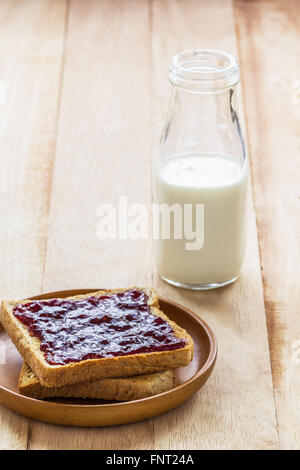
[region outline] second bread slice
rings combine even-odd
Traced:
[[[26,396],[39,399],[58,397],[71,398],[87,398],[107,400],[126,401],[136,400],[148,397],[170,390],[176,383],[176,379],[175,370],[169,370],[146,375],[124,378],[104,379],[57,387],[43,387],[28,365],[23,363],[19,379],[18,387],[20,393]]]

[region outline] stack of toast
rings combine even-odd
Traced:
[[[41,399],[55,397],[86,398],[123,401],[135,400],[158,394],[170,389],[176,384],[176,368],[190,364],[193,354],[193,341],[189,334],[166,316],[160,309],[157,295],[153,288],[135,288],[102,291],[60,299],[9,301],[3,301],[1,306],[0,321],[24,360],[19,379],[19,393],[30,397]]]

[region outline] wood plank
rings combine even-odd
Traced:
[[[154,439],[156,449],[222,449],[269,449],[278,447],[278,442],[264,307],[255,218],[251,196],[247,215],[248,225],[247,253],[241,277],[233,286],[219,290],[199,293],[177,289],[169,286],[156,278],[159,293],[189,307],[207,321],[216,333],[219,345],[219,355],[214,373],[204,388],[186,405],[154,420]],[[237,55],[232,3],[227,0],[201,1],[193,0],[160,2],[156,0],[153,3],[152,21],[153,35],[153,64],[154,136],[157,143],[163,112],[166,108],[166,100],[169,94],[169,86],[167,82],[167,71],[172,56],[181,50],[193,48],[217,48]]]
[[[1,298],[21,298],[41,291],[46,246],[47,224],[51,176],[54,154],[60,77],[63,47],[65,8],[65,3],[59,0],[39,2],[33,0],[15,1],[3,0],[0,4],[0,70],[1,90],[6,92],[6,100],[0,104],[0,134],[1,156],[0,191],[0,215],[2,222],[2,229],[0,233],[0,261],[1,265],[0,284]],[[0,449],[22,449],[27,447],[28,420],[1,408],[0,413]]]
[[[300,70],[299,58],[300,54],[299,36],[300,26],[300,3],[295,0],[281,1],[270,0],[258,2],[235,1],[237,31],[239,36],[240,58],[243,69],[244,96],[251,153],[254,195],[257,218],[259,242],[262,265],[266,309],[277,412],[280,443],[281,448],[299,449],[300,437],[300,390],[299,357],[300,333],[299,311],[300,307],[299,291],[300,263],[299,241],[300,237],[299,202],[299,158],[300,140],[299,136]]]
[[[70,288],[95,287],[119,287],[137,284],[152,284],[151,240],[133,241],[119,240],[101,241],[96,237],[97,207],[102,203],[117,203],[119,195],[127,195],[129,203],[134,202],[149,204],[151,200],[151,160],[149,124],[149,13],[147,1],[93,1],[75,0],[71,4],[65,68],[51,206],[51,216],[43,287],[45,291]],[[150,420],[142,423],[101,430],[64,428],[35,423],[31,428],[30,449],[66,449],[114,449],[153,448],[153,426]]]

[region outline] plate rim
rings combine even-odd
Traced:
[[[50,405],[58,408],[85,409],[92,409],[111,408],[115,409],[121,407],[131,406],[134,404],[144,403],[168,395],[174,394],[190,385],[202,377],[208,369],[214,366],[218,352],[218,346],[215,334],[205,321],[188,308],[174,301],[158,295],[159,300],[173,305],[187,311],[196,323],[199,323],[204,330],[209,340],[210,348],[209,354],[203,366],[191,377],[186,381],[181,384],[177,385],[171,389],[164,392],[141,399],[123,402],[98,404],[77,404],[59,403],[52,401],[44,400],[28,397],[12,390],[0,384],[0,388],[6,393],[18,399],[20,399],[30,403],[36,403],[40,406],[48,406]],[[43,298],[43,296],[53,296],[57,297],[60,295],[68,296],[68,292],[71,295],[78,295],[91,293],[103,289],[92,289],[72,289],[49,292],[44,293],[34,296],[27,297],[28,300],[38,300]]]

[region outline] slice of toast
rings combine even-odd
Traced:
[[[174,369],[164,371],[151,374],[125,378],[120,378],[104,379],[79,383],[60,387],[43,387],[28,365],[23,362],[18,384],[19,392],[24,395],[33,398],[41,399],[58,397],[73,398],[87,398],[107,400],[126,401],[136,400],[159,394],[172,388],[176,385],[176,375]]]
[[[14,314],[14,308],[21,304],[29,304],[34,301],[27,300],[19,301],[2,301],[0,321],[22,356],[44,387],[60,387],[66,385],[105,378],[124,377],[147,374],[187,365],[191,362],[193,351],[193,341],[189,334],[160,311],[157,294],[152,288],[133,288],[129,289],[103,290],[98,292],[67,298],[73,301],[94,297],[108,296],[126,292],[133,289],[138,290],[147,295],[151,314],[162,319],[169,324],[176,338],[184,341],[184,346],[177,349],[118,356],[82,360],[78,362],[72,362],[62,365],[53,365],[46,361],[44,352],[40,350],[41,342],[37,337],[31,335],[29,330]],[[47,300],[38,302],[49,302]]]

